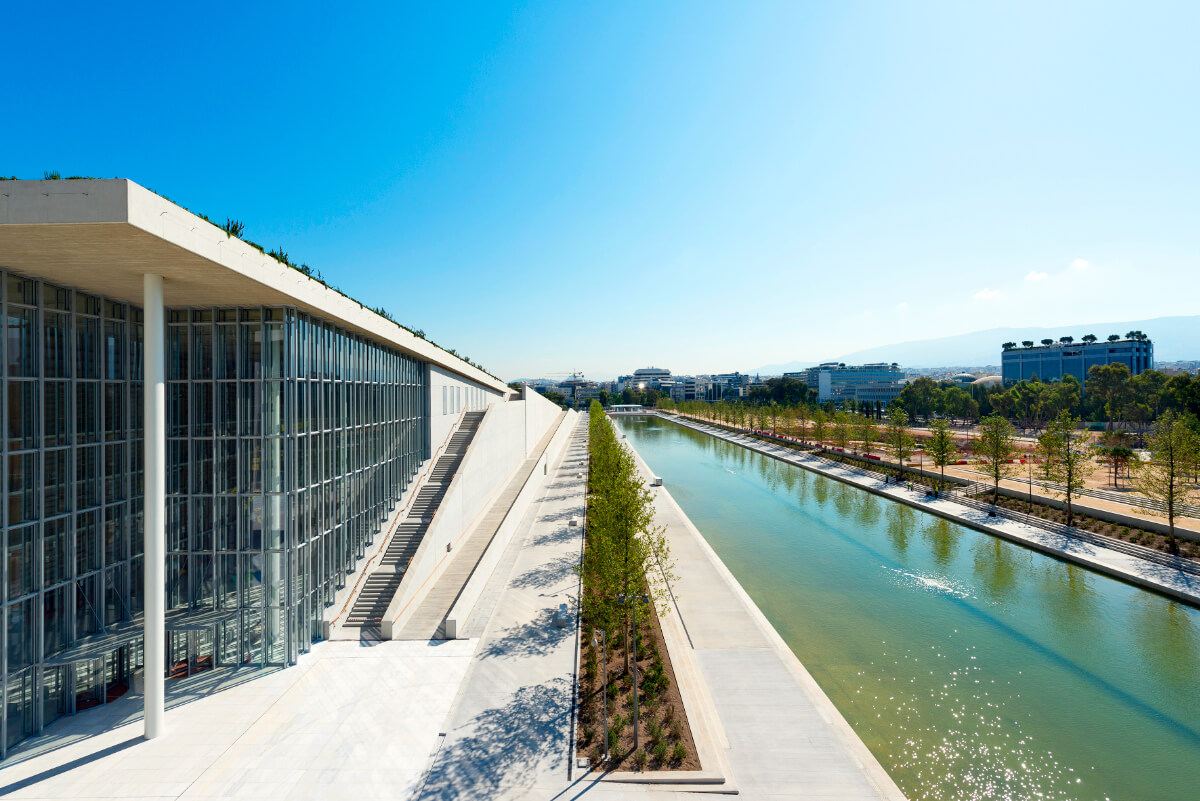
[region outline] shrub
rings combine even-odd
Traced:
[[[660,763],[665,764],[667,761],[670,751],[666,741],[659,741],[653,746],[652,753],[655,759]]]
[[[662,725],[651,719],[649,723],[648,730],[651,741],[657,743],[661,741],[663,733]]]
[[[595,727],[588,726],[584,728],[582,733],[584,742],[590,742],[594,737],[596,733]]]
[[[677,742],[674,748],[672,756],[673,760],[677,762],[681,762],[686,758],[687,754],[686,748],[682,742]]]
[[[608,735],[608,753],[613,757],[619,753],[620,739],[619,731],[614,728],[610,728]]]
[[[619,733],[622,731],[629,721],[620,714],[618,713],[612,716],[611,723],[611,730]]]
[[[644,749],[640,749],[635,753],[634,758],[637,770],[642,771],[646,769],[648,761],[648,755]]]

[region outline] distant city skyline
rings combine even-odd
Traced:
[[[1194,219],[1200,196],[1200,109],[1194,101],[1200,7],[1193,3],[763,4],[736,7],[717,3],[391,7],[323,16],[270,5],[241,8],[235,25],[196,25],[192,9],[164,5],[152,15],[112,15],[101,6],[15,7],[7,15],[5,109],[16,123],[0,130],[1,173],[34,179],[45,171],[132,179],[216,220],[241,219],[246,237],[318,269],[330,283],[507,379],[580,370],[601,378],[655,363],[685,374],[825,359],[875,346],[988,329],[1191,314],[1200,306],[1200,229]],[[49,30],[67,46],[60,58],[45,59],[43,38],[20,33]],[[95,41],[137,42],[94,55],[72,45]]]

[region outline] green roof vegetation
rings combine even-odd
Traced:
[[[362,308],[371,311],[400,328],[425,341],[499,381],[498,377],[468,357],[451,348],[443,347],[427,337],[423,330],[410,328],[400,323],[386,308],[368,306],[350,296],[335,285],[329,283],[321,272],[312,268],[306,263],[297,264],[291,261],[287,252],[281,246],[268,251],[262,245],[243,237],[245,226],[241,221],[227,217],[223,225],[214,222],[205,214],[194,211],[147,186],[147,190],[212,224],[223,230],[230,237],[241,241],[262,253],[297,271],[357,304]],[[44,171],[43,180],[94,180],[89,176],[69,176],[64,179],[58,171]],[[16,176],[4,177],[0,175],[0,180],[19,180]]]

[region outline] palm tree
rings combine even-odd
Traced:
[[[1098,339],[1095,335],[1091,334],[1087,334],[1082,337],[1082,341],[1088,343],[1088,344],[1095,343]]]
[[[1002,344],[1002,348],[1004,351],[1013,350],[1016,346],[1016,342],[1006,342]]]
[[[1116,334],[1110,334],[1107,338],[1107,342],[1116,342],[1120,340],[1120,335]]]
[[[1040,341],[1043,346],[1049,346],[1053,344],[1054,340],[1049,338],[1045,338]]]
[[[1025,340],[1021,343],[1024,348],[1032,348],[1035,343],[1031,340]]]

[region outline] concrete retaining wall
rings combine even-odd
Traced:
[[[535,496],[547,485],[549,469],[558,465],[564,454],[570,434],[577,422],[579,415],[575,410],[569,410],[563,417],[554,436],[524,485],[450,611],[445,622],[445,635],[447,639],[455,639],[470,615],[479,597]]]
[[[393,631],[398,631],[445,569],[453,550],[488,508],[494,498],[507,484],[515,469],[523,462],[532,446],[527,446],[531,433],[534,444],[543,437],[559,411],[556,405],[533,393],[534,397],[527,400],[491,403],[422,541],[412,559],[382,622],[383,637],[390,638]],[[550,416],[529,407],[540,403],[549,406],[557,414]]]
[[[430,438],[431,450],[436,449],[457,422],[463,410],[480,410],[493,403],[502,402],[506,396],[488,387],[465,379],[461,376],[431,364],[429,380]]]

